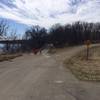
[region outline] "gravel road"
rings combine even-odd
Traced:
[[[84,82],[78,80],[72,75],[68,69],[64,67],[63,62],[65,58],[69,59],[72,56],[77,52],[83,48],[84,47],[71,47],[67,49],[64,49],[62,52],[60,51],[53,55],[43,53],[43,54],[38,55],[26,54],[21,57],[14,59],[11,61],[0,62],[0,100],[100,100],[100,83],[96,83]]]

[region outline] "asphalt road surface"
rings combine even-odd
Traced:
[[[26,54],[21,57],[15,59],[11,61],[0,62],[0,100],[100,100],[100,83],[83,82],[76,79],[66,67],[64,67],[63,62],[66,57],[68,59],[81,49],[84,47],[70,47],[70,48],[60,51],[53,55],[47,54],[45,53],[37,55],[27,54]]]

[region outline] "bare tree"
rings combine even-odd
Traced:
[[[9,48],[11,53],[12,53],[16,52],[19,46],[20,45],[16,44],[12,43],[11,45],[10,43],[10,48]],[[14,40],[18,39],[17,38],[17,35],[16,30],[12,30],[10,33],[9,39]]]
[[[1,20],[0,23],[0,36],[6,36],[7,34],[7,32],[9,28],[9,25],[5,22],[7,21]]]
[[[25,40],[27,40],[27,43],[23,45],[24,50],[26,48],[28,50],[32,50],[34,48],[38,48],[39,49],[43,47],[46,42],[47,32],[47,30],[43,27],[38,26],[34,26],[32,27],[28,30],[26,30],[26,31],[23,38]]]
[[[1,20],[0,23],[0,36],[5,37],[7,38],[7,34],[9,29],[9,26],[5,20]],[[9,47],[9,45],[10,44],[6,43],[3,48],[4,50],[2,51],[8,51]]]

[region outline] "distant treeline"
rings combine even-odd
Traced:
[[[36,48],[38,49],[44,47],[46,45],[51,44],[55,47],[63,47],[67,45],[67,46],[74,45],[85,44],[83,43],[87,40],[89,40],[93,43],[95,43],[100,42],[100,23],[93,23],[81,22],[80,21],[70,24],[62,25],[58,24],[54,25],[48,30],[47,30],[43,27],[37,26],[33,26],[25,32],[22,39],[26,40],[28,41],[20,45],[20,48],[23,50],[33,50],[31,49]],[[0,35],[6,35],[7,30],[8,28],[6,24],[2,22],[0,24]],[[17,36],[14,31],[12,35],[11,33],[11,38],[16,39],[17,39]],[[14,44],[13,45],[14,47]]]
[[[58,24],[54,25],[50,28],[48,32],[47,31],[46,29],[38,26],[34,26],[30,29],[25,32],[23,39],[29,40],[27,44],[30,48],[40,48],[46,44],[53,44],[54,47],[62,47],[67,45],[71,46],[69,45],[75,45],[84,44],[85,41],[89,40],[93,43],[100,42],[100,23],[95,23],[79,22],[80,21],[70,24],[62,25]],[[26,47],[26,44],[25,45]]]

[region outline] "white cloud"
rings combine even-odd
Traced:
[[[92,22],[100,21],[99,16],[100,18],[100,0],[1,0],[0,3],[0,16],[3,18],[5,18],[17,21],[17,22],[30,25],[38,25],[42,26],[49,27],[54,24],[56,23],[60,23],[63,24],[68,23],[79,20]],[[8,5],[7,3],[8,1]]]

